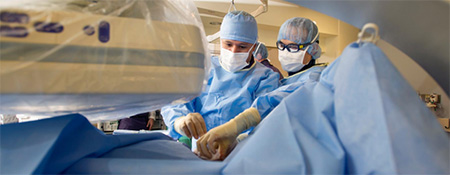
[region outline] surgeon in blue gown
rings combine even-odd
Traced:
[[[317,25],[310,19],[298,17],[294,17],[284,22],[279,31],[277,42],[277,47],[279,51],[279,60],[283,69],[287,72],[289,76],[281,80],[281,87],[274,91],[259,97],[252,105],[252,107],[257,109],[262,118],[263,118],[279,104],[282,99],[303,85],[307,82],[315,82],[319,81],[321,72],[327,67],[323,64],[316,64],[316,59],[320,58],[321,54],[321,49],[319,45],[319,33]]]
[[[195,151],[196,144],[196,140],[211,129],[227,122],[246,109],[250,107],[252,103],[258,96],[274,90],[279,86],[279,75],[275,72],[258,62],[254,61],[253,54],[255,49],[258,36],[257,26],[255,18],[249,14],[243,11],[231,11],[224,18],[220,30],[220,41],[221,49],[219,58],[214,56],[211,59],[212,64],[206,88],[198,97],[186,103],[168,106],[163,107],[161,112],[165,122],[169,128],[169,135],[176,139],[182,136],[193,137],[192,146]]]
[[[319,37],[318,27],[314,22],[307,18],[295,17],[286,21],[281,27],[279,31],[277,45],[279,52],[279,60],[283,69],[288,72],[289,76],[281,80],[282,86],[273,91],[258,97],[253,103],[251,107],[240,114],[235,118],[227,123],[211,130],[197,142],[198,148],[209,148],[207,149],[198,149],[201,155],[219,154],[217,156],[220,160],[224,159],[236,144],[235,140],[241,141],[245,137],[245,133],[238,136],[238,134],[247,129],[258,124],[260,120],[264,119],[281,101],[284,98],[303,85],[308,82],[318,82],[321,73],[325,66],[315,64],[315,60],[319,58],[321,54],[321,49],[318,43]]]

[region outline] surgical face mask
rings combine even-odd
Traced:
[[[283,69],[284,70],[288,72],[294,72],[298,71],[304,67],[305,66],[303,63],[306,53],[307,49],[308,51],[309,45],[306,49],[298,51],[299,52],[292,53],[285,49],[283,51],[279,50],[279,60]]]
[[[220,59],[220,63],[223,68],[228,71],[232,72],[236,72],[240,70],[248,65],[247,61],[246,63],[248,57],[251,50],[252,50],[253,46],[252,46],[249,51],[250,52],[237,53],[235,53],[229,50],[225,49],[221,47]]]

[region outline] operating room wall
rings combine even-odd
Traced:
[[[280,63],[278,59],[278,49],[275,47],[267,47],[268,51],[268,59],[271,64],[278,68],[285,78],[286,77],[288,76],[287,72],[283,70]]]

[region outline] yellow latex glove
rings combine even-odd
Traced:
[[[206,133],[207,129],[203,118],[199,113],[190,113],[186,116],[183,116],[175,120],[174,125],[174,129],[180,134],[186,136],[190,138],[195,137],[193,138],[197,139]]]
[[[237,143],[236,139],[239,134],[253,126],[255,126],[260,122],[261,118],[259,112],[254,108],[249,108],[238,115],[233,119],[224,124],[210,130],[197,141],[197,152],[200,157],[204,159],[213,160],[221,160],[225,159],[232,150],[233,150]]]

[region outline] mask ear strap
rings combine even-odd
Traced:
[[[257,53],[258,50],[261,44],[261,43],[260,41],[257,47],[254,52],[255,53]]]
[[[310,46],[309,44],[305,50],[306,53],[310,53],[307,51],[311,48],[309,47],[313,47],[312,44]]]
[[[317,32],[316,36],[312,39],[310,43],[312,44],[312,43],[316,42],[317,39],[319,35],[319,32]]]
[[[251,52],[251,50],[255,45],[258,41],[257,39],[252,45],[252,46],[248,52],[246,52],[250,54]],[[256,50],[252,52],[254,52],[257,50],[255,49]],[[259,44],[258,47],[259,49]],[[253,54],[252,53],[252,55],[253,55]]]

